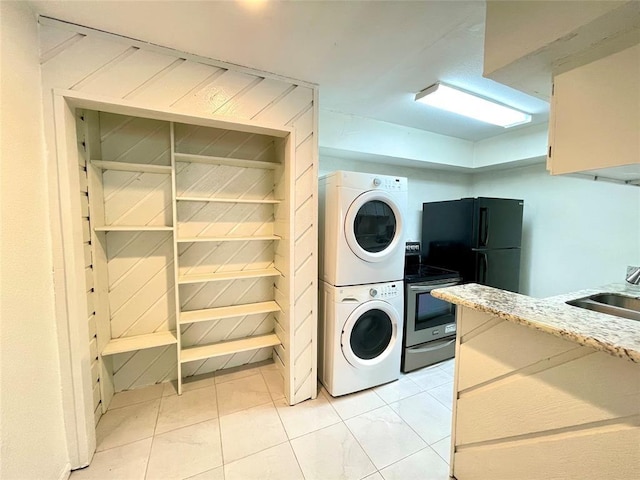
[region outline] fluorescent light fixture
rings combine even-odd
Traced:
[[[469,93],[438,82],[415,95],[415,101],[485,122],[507,128],[530,122],[532,118],[530,115]]]

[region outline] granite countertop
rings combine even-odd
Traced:
[[[500,318],[548,333],[582,345],[588,346],[640,364],[640,322],[567,305],[566,301],[580,298],[597,293],[614,292],[640,298],[640,292],[631,292],[622,284],[614,284],[595,289],[591,289],[540,299],[477,284],[465,284],[452,287],[437,289],[431,292],[434,297],[453,303],[494,315]]]

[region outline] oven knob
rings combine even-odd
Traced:
[[[377,290],[372,288],[369,292],[371,297],[376,297],[378,295],[378,291]]]
[[[380,186],[382,182],[381,181],[379,178],[374,178],[373,183],[374,186]]]

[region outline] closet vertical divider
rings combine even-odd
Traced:
[[[170,126],[171,160],[172,192],[172,219],[173,229],[174,283],[176,332],[177,344],[177,351],[176,355],[177,363],[177,385],[178,395],[182,395],[182,374],[181,351],[181,331],[180,318],[181,312],[179,277],[179,264],[178,235],[179,231],[178,226],[177,203],[177,168],[175,156],[175,125],[171,121]]]

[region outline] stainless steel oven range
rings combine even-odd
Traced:
[[[435,289],[459,284],[462,280],[458,272],[420,264],[408,251],[405,266],[405,318],[402,361],[401,368],[404,373],[454,357],[456,328],[455,313],[455,305],[433,297],[430,292]]]

